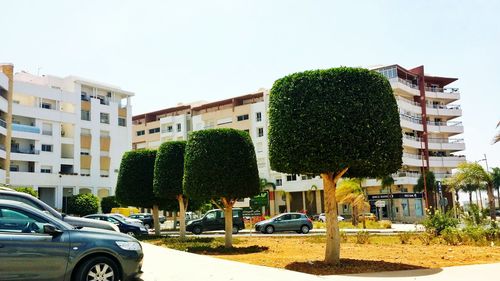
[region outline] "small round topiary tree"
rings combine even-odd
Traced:
[[[153,186],[156,197],[168,200],[177,200],[179,205],[180,238],[184,240],[186,227],[185,220],[185,212],[188,206],[188,199],[185,195],[183,189],[184,163],[184,155],[186,143],[185,141],[175,141],[171,142],[166,142],[161,145],[158,150],[155,161]]]
[[[214,201],[220,199],[223,204],[222,208],[225,214],[225,248],[232,248],[232,216],[232,208],[237,199],[254,196],[260,192],[260,185],[255,153],[249,134],[243,131],[232,129],[211,129],[191,133],[186,146],[184,184],[184,191],[189,197]]]
[[[87,193],[89,194],[81,194],[69,197],[67,204],[67,212],[71,214],[79,215],[80,216],[84,216],[97,213],[99,208],[99,198],[93,194]]]
[[[162,201],[154,195],[153,188],[154,166],[156,155],[156,150],[136,150],[127,152],[123,155],[120,167],[115,194],[117,201],[121,204],[128,206],[134,206],[148,208],[153,208],[153,214],[155,226],[155,232],[158,236],[160,233],[159,216],[158,211]]]
[[[327,226],[327,243],[325,251],[325,263],[332,264],[339,264],[340,244],[337,216],[337,204],[335,193],[337,181],[344,175],[350,177],[380,177],[397,171],[402,162],[402,137],[397,105],[389,82],[379,73],[365,69],[341,67],[332,69],[308,71],[289,75],[276,81],[271,90],[269,108],[269,156],[272,169],[279,172],[301,174],[320,174],[323,180]]]
[[[103,197],[101,200],[101,208],[103,213],[110,213],[112,209],[112,208],[119,207],[120,207],[120,205],[117,201],[115,196],[109,196],[107,197]]]

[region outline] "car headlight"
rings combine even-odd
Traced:
[[[188,225],[192,224],[192,221],[189,221],[185,224]]]
[[[125,241],[115,241],[115,242],[120,248],[124,250],[135,251],[139,251],[141,250],[141,246],[138,242],[132,241],[127,242]]]
[[[148,230],[144,227],[140,227],[140,230],[142,231],[146,231]]]
[[[113,231],[119,232],[120,232],[120,231],[117,225],[113,224],[111,224],[113,229],[115,230]]]

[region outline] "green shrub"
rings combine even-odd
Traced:
[[[450,245],[459,245],[463,240],[463,239],[460,234],[460,232],[457,228],[451,227],[447,227],[441,231],[441,236],[446,243]]]
[[[98,197],[92,194],[78,194],[80,195],[73,196],[68,198],[67,209],[67,213],[82,216],[83,216],[99,212],[98,211],[99,205],[99,201]]]
[[[498,225],[495,221],[491,220],[490,224],[486,231],[486,236],[489,241],[493,241],[499,239],[500,239],[500,229]]]
[[[369,232],[365,231],[358,231],[356,235],[356,243],[359,244],[368,244],[370,239],[370,235]]]
[[[431,232],[423,232],[425,233],[421,233],[417,236],[420,241],[421,241],[423,245],[430,245],[435,236],[435,234]]]
[[[35,197],[38,197],[38,192],[34,189],[31,187],[15,187],[14,190],[17,190],[15,191],[26,193],[31,195]]]
[[[427,229],[431,231],[435,231],[437,235],[440,235],[443,230],[447,228],[455,228],[458,224],[458,220],[454,218],[451,212],[443,213],[438,210],[437,209],[433,215],[429,213],[422,223],[426,228]]]
[[[462,239],[464,242],[468,242],[472,244],[481,245],[485,245],[487,241],[487,230],[480,226],[468,226],[462,230]]]
[[[412,232],[401,232],[403,233],[399,233],[398,236],[400,240],[401,244],[410,244],[411,240],[411,238],[413,234]]]
[[[109,196],[101,199],[101,208],[103,213],[110,213],[112,209],[112,208],[119,207],[120,207],[120,205],[117,201],[115,196]]]

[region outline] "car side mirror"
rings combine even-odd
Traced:
[[[43,232],[52,236],[56,236],[62,234],[62,231],[56,228],[54,225],[50,224],[44,224],[43,227]]]

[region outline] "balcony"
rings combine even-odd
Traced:
[[[391,86],[395,92],[401,95],[412,96],[419,96],[420,94],[418,87],[418,85],[414,84],[410,81],[398,77],[394,77],[394,78],[389,79]]]
[[[444,99],[451,100],[455,101],[460,99],[460,93],[458,88],[442,88],[430,87],[426,87],[426,97],[433,98]]]
[[[429,156],[429,167],[444,167],[453,168],[457,167],[461,163],[466,161],[465,156]],[[414,166],[420,167],[424,166],[425,160],[419,155],[407,153],[403,153],[403,165]]]
[[[37,155],[41,152],[40,151],[35,149],[29,148],[18,147],[12,146],[11,151],[13,153],[28,154],[32,154]]]
[[[33,126],[21,124],[17,124],[13,123],[12,126],[12,130],[15,131],[31,133],[40,134],[40,128]]]
[[[426,104],[426,110],[428,115],[441,116],[457,117],[462,115],[462,111],[460,105],[452,105],[430,104]],[[422,114],[422,111],[420,103],[407,99],[400,97],[396,97],[397,103],[399,108],[411,112],[418,114]]]
[[[428,131],[431,133],[444,133],[455,134],[459,134],[464,132],[464,128],[463,127],[462,122],[457,121],[443,122],[439,122],[429,121],[427,122],[428,126]]]
[[[434,150],[443,150],[458,151],[465,150],[465,144],[463,139],[459,139],[437,138],[428,138],[429,149]],[[423,148],[424,146],[422,138],[407,135],[403,135],[403,145],[406,146],[416,148]]]

